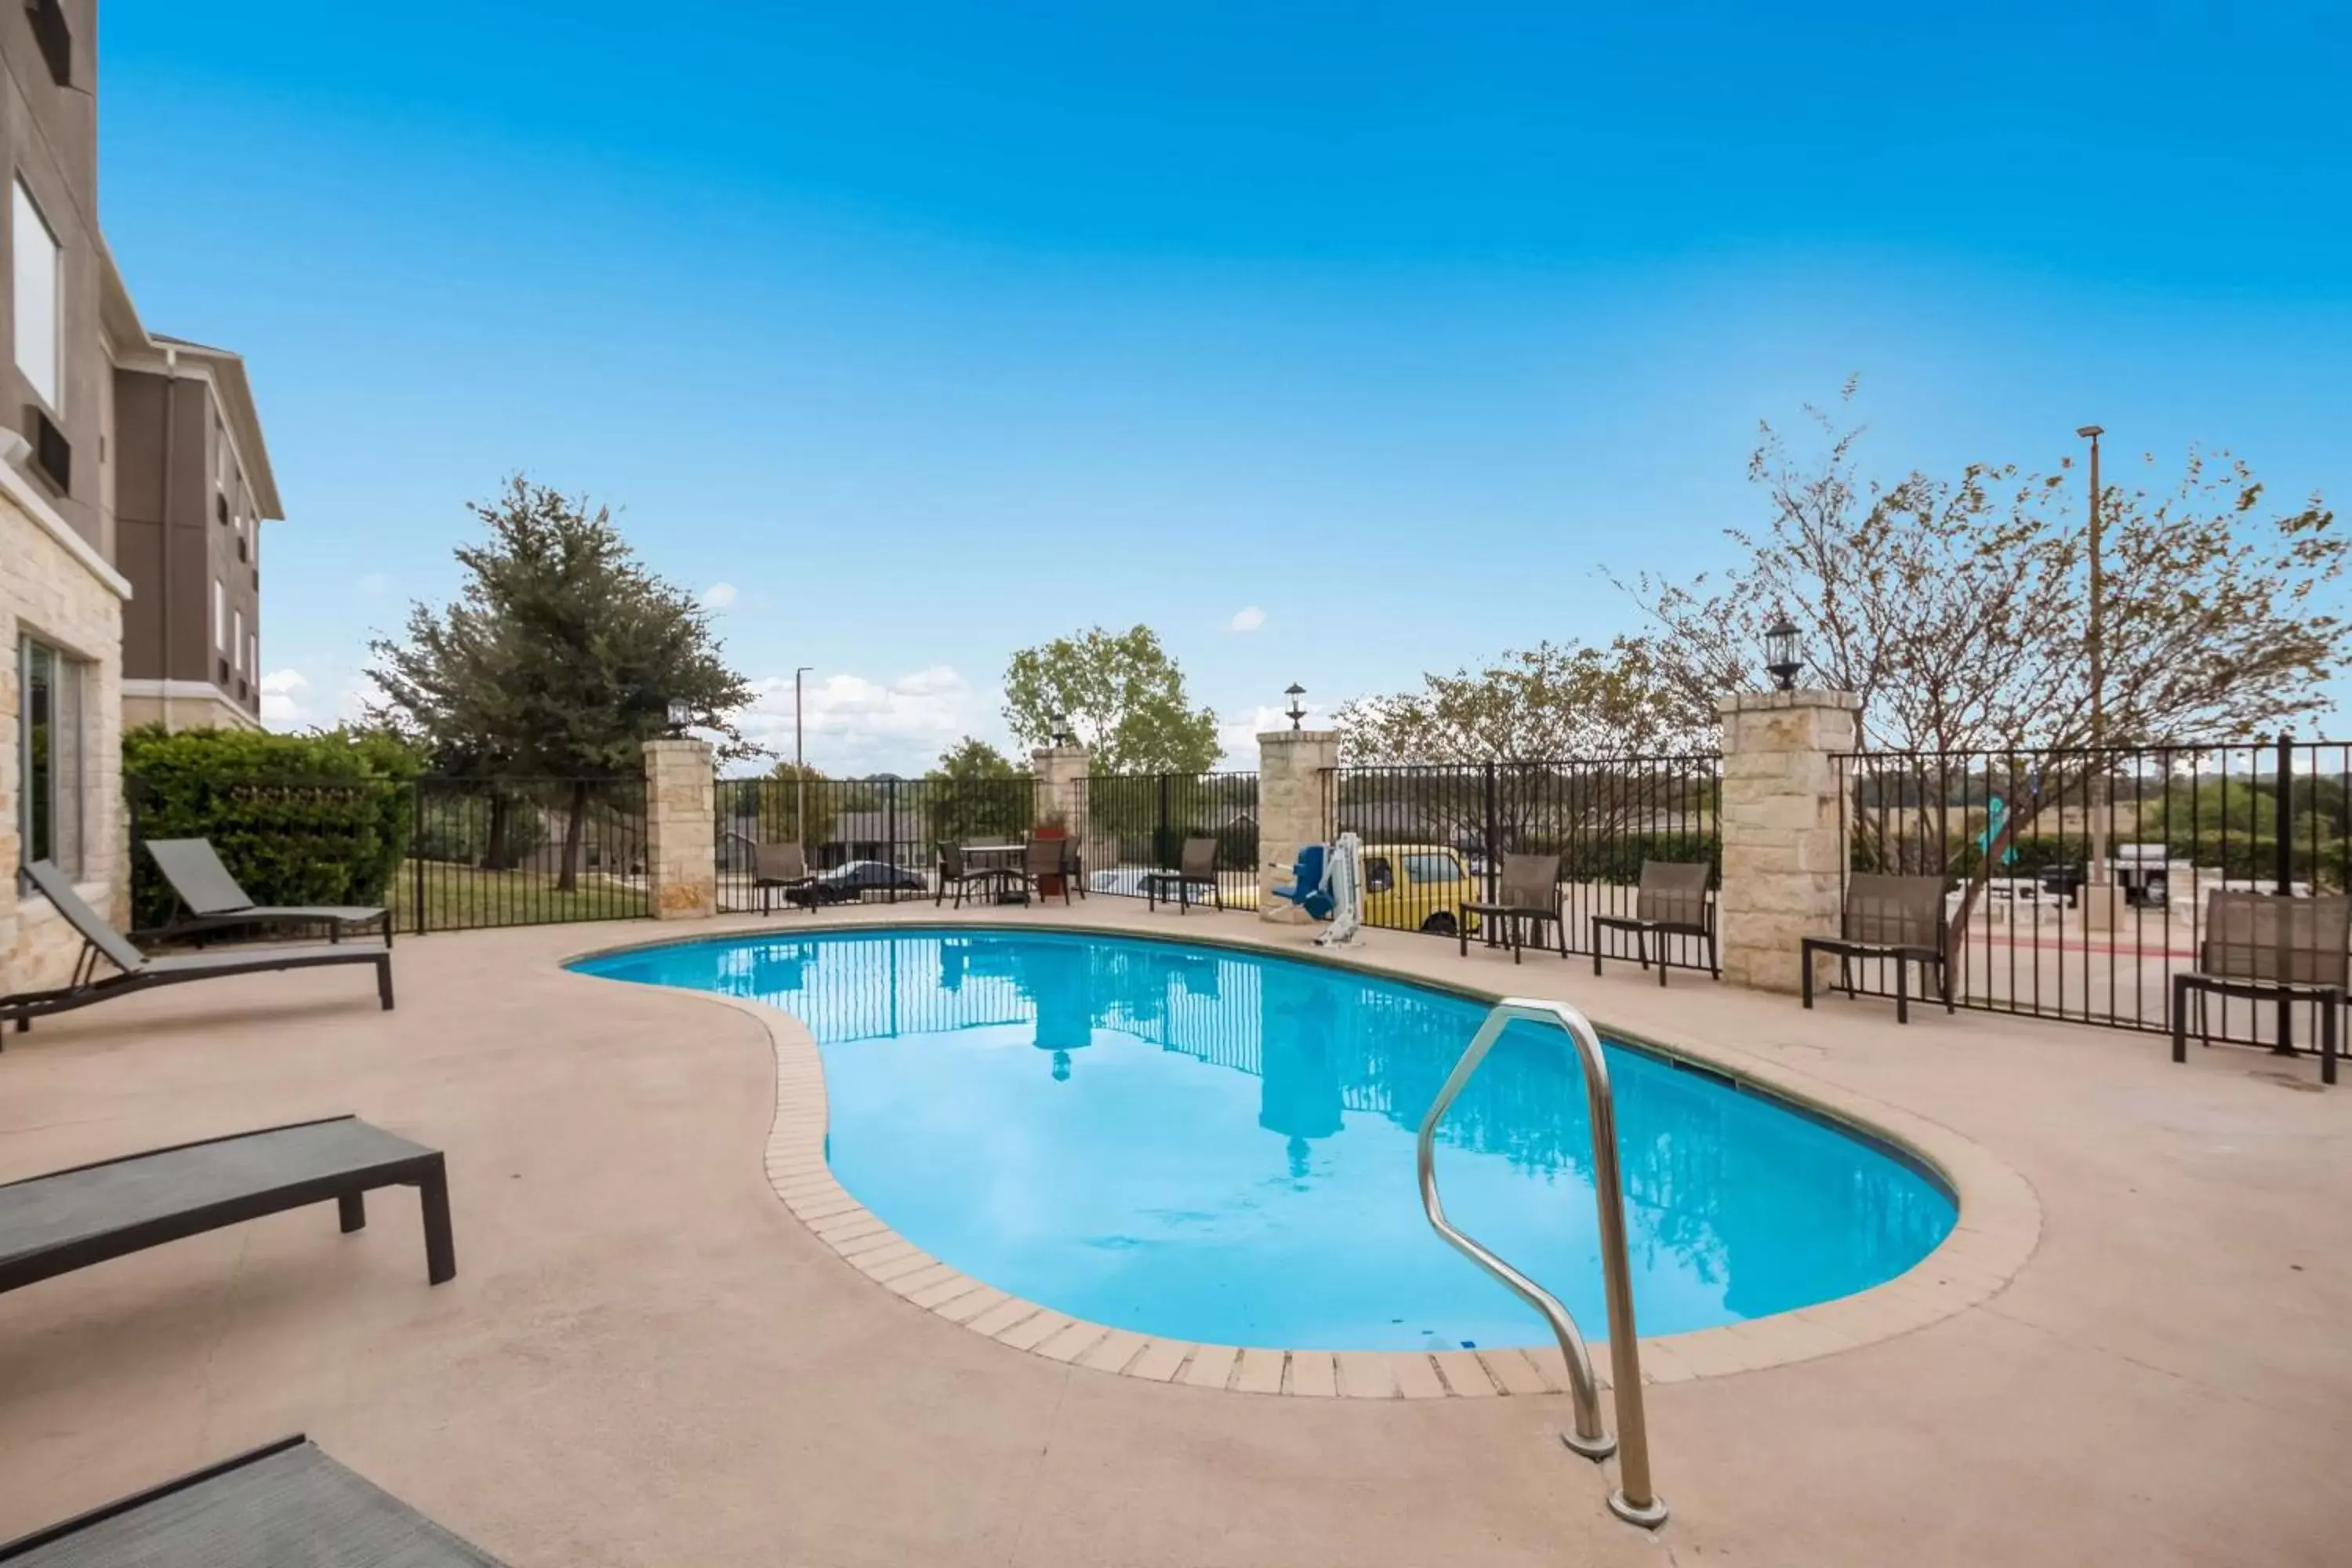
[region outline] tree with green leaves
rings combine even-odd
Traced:
[[[481,779],[552,778],[566,781],[568,817],[558,889],[574,888],[593,781],[640,777],[643,742],[671,732],[670,705],[683,704],[692,727],[716,736],[722,759],[759,754],[734,723],[752,695],[742,677],[725,663],[707,615],[693,595],[659,578],[638,561],[608,511],[517,475],[495,501],[468,505],[488,537],[455,552],[467,576],[457,599],[441,610],[414,605],[404,640],[376,638],[372,677],[384,696],[374,716],[420,738],[439,766]]]
[[[928,834],[934,844],[980,840],[1002,841],[1018,838],[1031,825],[1033,790],[1030,776],[987,742],[968,735],[942,753],[937,765],[926,774]]]
[[[1213,767],[1220,752],[1213,711],[1190,707],[1181,670],[1149,627],[1139,625],[1119,635],[1098,626],[1013,654],[1006,671],[1004,716],[1016,740],[1032,746],[1050,745],[1061,722],[1090,752],[1095,768],[1105,773],[1199,772]]]

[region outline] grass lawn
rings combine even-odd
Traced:
[[[397,931],[406,933],[418,930],[419,874],[425,931],[436,931],[635,917],[650,912],[649,892],[642,879],[626,880],[598,871],[582,871],[572,891],[558,890],[556,873],[541,869],[490,871],[455,862],[407,860],[403,863],[389,890]]]

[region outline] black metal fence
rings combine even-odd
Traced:
[[[1186,839],[1211,837],[1217,845],[1215,865],[1219,891],[1227,909],[1255,907],[1257,887],[1259,779],[1255,772],[1095,775],[1087,780],[1087,880],[1089,892],[1144,898],[1146,878],[1153,872],[1177,868]]]
[[[1384,765],[1343,767],[1327,777],[1326,836],[1352,831],[1363,840],[1366,924],[1451,936],[1466,919],[1464,905],[1496,900],[1504,854],[1559,855],[1562,933],[1570,952],[1591,952],[1595,914],[1631,915],[1643,861],[1705,861],[1720,868],[1721,761],[1715,753],[1441,765]],[[1695,962],[1697,955],[1676,952],[1675,962]],[[1617,951],[1618,938],[1605,934],[1609,952]]]
[[[209,841],[249,897],[261,905],[386,905],[398,930],[408,933],[643,916],[650,912],[644,784],[638,779],[509,779],[490,783],[431,776],[413,780],[236,778],[197,782],[180,776],[152,782],[132,774],[127,781],[134,926],[151,931],[171,924],[176,901],[142,845],[149,838],[199,837]]]
[[[2197,968],[2210,895],[2222,889],[2302,894],[2345,891],[2352,858],[2352,742],[2279,740],[2200,746],[1951,752],[1861,752],[1840,758],[1849,870],[1943,877],[1955,1000],[1965,1006],[2148,1030],[2170,1028],[2171,976]],[[2315,1037],[2310,1006],[2214,997],[2203,1005],[2201,1022],[2214,1038],[2275,1045],[2282,1027],[2306,1043]],[[1855,965],[1858,990],[1892,994],[1892,968],[1877,961]]]
[[[718,780],[715,785],[718,899],[721,912],[758,910],[763,905],[753,866],[758,845],[799,843],[818,884],[794,901],[885,901],[933,897],[940,844],[1017,845],[1040,824],[1034,778],[1024,773],[996,778],[835,780],[764,777]]]

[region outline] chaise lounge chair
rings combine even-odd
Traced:
[[[226,976],[330,965],[369,964],[375,968],[381,1007],[389,1011],[394,1005],[389,944],[370,942],[331,944],[292,944],[152,956],[144,953],[82,900],[65,874],[53,862],[37,861],[24,868],[24,874],[82,937],[85,944],[68,986],[0,996],[0,1019],[13,1018],[19,1033],[28,1028],[33,1017],[78,1008],[153,987]],[[121,973],[101,978],[97,974],[101,958]]]
[[[347,1115],[148,1151],[0,1184],[0,1293],[23,1288],[66,1273],[232,1225],[333,1199],[345,1234],[364,1228],[367,1192],[404,1184],[418,1188],[430,1285],[454,1278],[454,1246],[443,1153]]]
[[[332,1459],[303,1435],[298,1434],[0,1545],[0,1563],[17,1568],[111,1568],[130,1564],[237,1564],[263,1568],[341,1568],[361,1563],[415,1568],[500,1568],[500,1563]]]
[[[388,909],[381,907],[341,906],[258,906],[239,886],[209,842],[203,838],[147,840],[146,847],[177,899],[183,913],[163,929],[166,934],[246,925],[316,924],[327,926],[331,942],[340,942],[345,929],[376,925],[388,947],[394,935]]]

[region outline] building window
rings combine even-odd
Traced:
[[[241,674],[245,671],[246,642],[242,608],[233,611],[233,626],[231,646],[236,670]]]
[[[25,0],[36,39],[53,80],[59,87],[70,87],[72,77],[72,32],[60,0]]]
[[[247,641],[247,668],[257,681],[259,675],[257,644],[257,632],[248,634]]]
[[[32,386],[51,411],[60,411],[60,256],[58,243],[21,179],[13,186],[14,310],[16,363]]]
[[[227,618],[225,583],[216,576],[213,584],[212,615],[212,633],[216,649],[226,653],[227,647]]]
[[[20,644],[20,688],[24,698],[19,738],[22,788],[20,795],[21,854],[25,861],[52,860],[70,876],[79,877],[84,868],[86,759],[85,714],[89,664],[45,644],[27,638]]]

